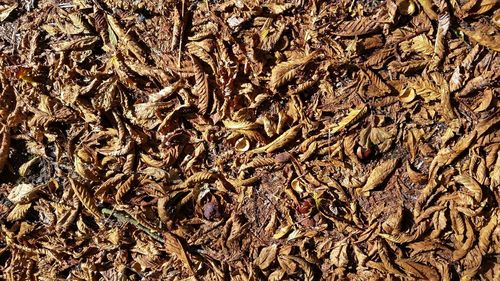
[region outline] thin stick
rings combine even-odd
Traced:
[[[178,58],[177,65],[178,68],[181,68],[182,47],[183,43],[184,31],[186,23],[185,22],[185,0],[182,0],[181,11],[181,19],[182,23],[181,24],[181,28],[179,42]]]
[[[105,208],[102,208],[101,211],[103,214],[108,215],[115,217],[118,221],[126,223],[129,223],[135,226],[139,229],[143,231],[157,241],[163,243],[165,243],[164,239],[159,235],[153,232],[153,230],[152,230],[138,222],[138,221],[132,218],[126,214],[109,209]]]

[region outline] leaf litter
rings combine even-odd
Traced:
[[[0,274],[2,280],[437,280],[498,280],[500,243],[499,213],[500,159],[498,93],[500,33],[498,0],[289,1],[131,1],[127,0],[7,1],[0,3]]]

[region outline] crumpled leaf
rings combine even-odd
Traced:
[[[476,29],[460,28],[459,30],[463,32],[466,35],[481,45],[498,52],[500,51],[500,35],[494,35],[492,36],[485,33],[481,30]]]
[[[288,82],[297,76],[301,67],[307,64],[315,58],[318,54],[318,52],[312,52],[310,54],[297,59],[281,63],[272,69],[271,76],[270,85],[274,90],[281,86]]]
[[[0,131],[0,137],[1,135],[0,144],[0,171],[1,173],[6,163],[9,156],[10,143],[11,143],[9,130],[7,128],[3,127]]]
[[[347,251],[348,251],[349,243],[343,242],[344,243],[340,243],[333,248],[330,253],[330,261],[334,266],[339,267],[346,267],[349,263],[349,257]]]
[[[263,270],[264,270],[270,266],[272,262],[274,262],[276,258],[278,246],[277,244],[273,244],[262,249],[259,255],[255,261],[256,265]]]
[[[70,185],[75,194],[89,212],[97,218],[101,220],[102,216],[98,208],[97,207],[94,199],[86,188],[86,187],[82,185],[82,184],[71,178],[69,178]]]
[[[328,133],[333,134],[356,123],[358,121],[367,113],[367,108],[368,107],[364,106],[363,107],[356,109],[351,109],[347,115],[337,124],[331,125],[326,127],[323,131]]]
[[[275,151],[281,148],[295,139],[300,131],[301,131],[301,127],[300,125],[296,125],[289,129],[277,138],[268,144],[264,146],[255,149],[250,152],[255,153],[260,153],[265,152],[270,153]]]
[[[32,184],[31,184],[22,183],[17,185],[12,189],[7,197],[12,203],[20,203],[28,201],[31,195],[36,191],[36,187]]]

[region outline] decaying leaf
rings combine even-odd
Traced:
[[[32,205],[32,203],[28,203],[24,204],[16,204],[16,205],[8,215],[7,218],[7,220],[11,222],[20,220],[24,218],[31,207]]]
[[[466,28],[460,28],[460,32],[461,31],[466,35],[478,43],[486,47],[496,51],[500,51],[500,39],[500,35],[496,35],[492,36],[487,34],[480,30],[476,30],[474,29],[470,30]]]
[[[285,1],[164,1],[126,0],[24,1],[4,0],[0,5],[0,274],[6,280],[353,280],[498,280],[497,254],[500,250],[498,212],[500,173],[498,122],[499,38],[500,14],[497,0]]]
[[[318,52],[313,52],[313,53],[291,61],[283,62],[274,67],[271,74],[270,86],[275,89],[283,85],[297,76],[301,67],[307,64],[311,61],[318,56]]]
[[[185,250],[184,247],[179,239],[172,234],[171,234],[167,232],[165,234],[164,232],[165,242],[165,247],[167,251],[171,254],[172,254],[182,261],[182,262],[187,269],[193,274],[194,274],[194,272],[192,266],[191,261],[187,255]]]
[[[349,244],[347,243],[340,243],[332,249],[330,253],[330,260],[333,264],[334,266],[339,267],[345,267],[349,264],[348,249]]]
[[[396,167],[398,163],[398,159],[392,159],[383,162],[378,165],[371,171],[369,176],[366,181],[366,182],[360,190],[359,193],[365,196],[369,196],[370,192],[384,182],[392,173]]]
[[[276,256],[278,247],[277,243],[269,246],[262,249],[258,257],[255,262],[257,266],[263,270],[264,270],[269,267],[276,258]]]
[[[197,63],[196,65],[195,70],[195,84],[193,88],[193,92],[198,98],[198,107],[201,113],[203,114],[207,113],[210,105],[211,100],[210,91],[208,83],[208,76]]]
[[[300,125],[296,125],[289,129],[277,138],[268,144],[262,147],[257,148],[251,151],[253,153],[260,153],[264,152],[271,153],[281,148],[287,144],[295,139],[300,131],[301,131],[301,127]]]
[[[363,18],[356,20],[342,23],[337,27],[337,31],[333,33],[340,36],[356,36],[369,34],[375,32],[380,28],[380,24],[376,20],[369,18]]]
[[[88,191],[85,186],[75,180],[69,178],[69,182],[72,189],[75,194],[89,212],[94,216],[99,219],[103,218],[100,212],[95,203],[94,199],[90,193]]]
[[[107,15],[107,20],[111,28],[119,39],[128,50],[136,56],[136,58],[143,62],[145,61],[144,53],[140,46],[136,43],[134,39],[124,30],[123,29],[118,21],[115,17],[111,15]]]
[[[17,185],[11,190],[11,191],[7,197],[12,203],[23,203],[29,202],[31,198],[30,198],[37,189],[36,188],[33,184],[28,184],[22,183]]]
[[[368,107],[364,106],[358,109],[351,109],[347,115],[337,124],[331,125],[324,129],[322,130],[324,131],[333,134],[341,130],[350,126],[360,120],[367,112],[367,108]]]
[[[0,132],[1,137],[0,142],[0,171],[1,173],[6,163],[9,156],[10,140],[10,135],[8,131],[4,126]]]

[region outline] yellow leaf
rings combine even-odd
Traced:
[[[500,36],[498,35],[492,36],[486,35],[488,34],[482,32],[479,30],[470,30],[463,28],[459,28],[459,30],[479,44],[495,51],[500,52]]]
[[[270,153],[275,151],[289,143],[290,141],[294,140],[297,135],[301,129],[300,125],[296,125],[288,130],[269,144],[259,148],[253,150],[250,152],[256,153],[260,153],[265,152]]]
[[[355,123],[361,119],[366,113],[367,112],[367,108],[368,107],[364,106],[359,109],[351,109],[347,116],[342,119],[338,124],[331,126],[333,125],[327,126],[324,130],[323,128],[323,132],[327,132],[331,134],[333,134]]]
[[[291,225],[286,225],[288,226],[285,226],[281,228],[273,235],[273,239],[279,239],[286,235],[290,230],[291,229]]]
[[[16,2],[14,2],[14,3],[6,5],[1,5],[0,8],[0,22],[4,21],[10,14],[12,11],[18,7],[18,3]]]

